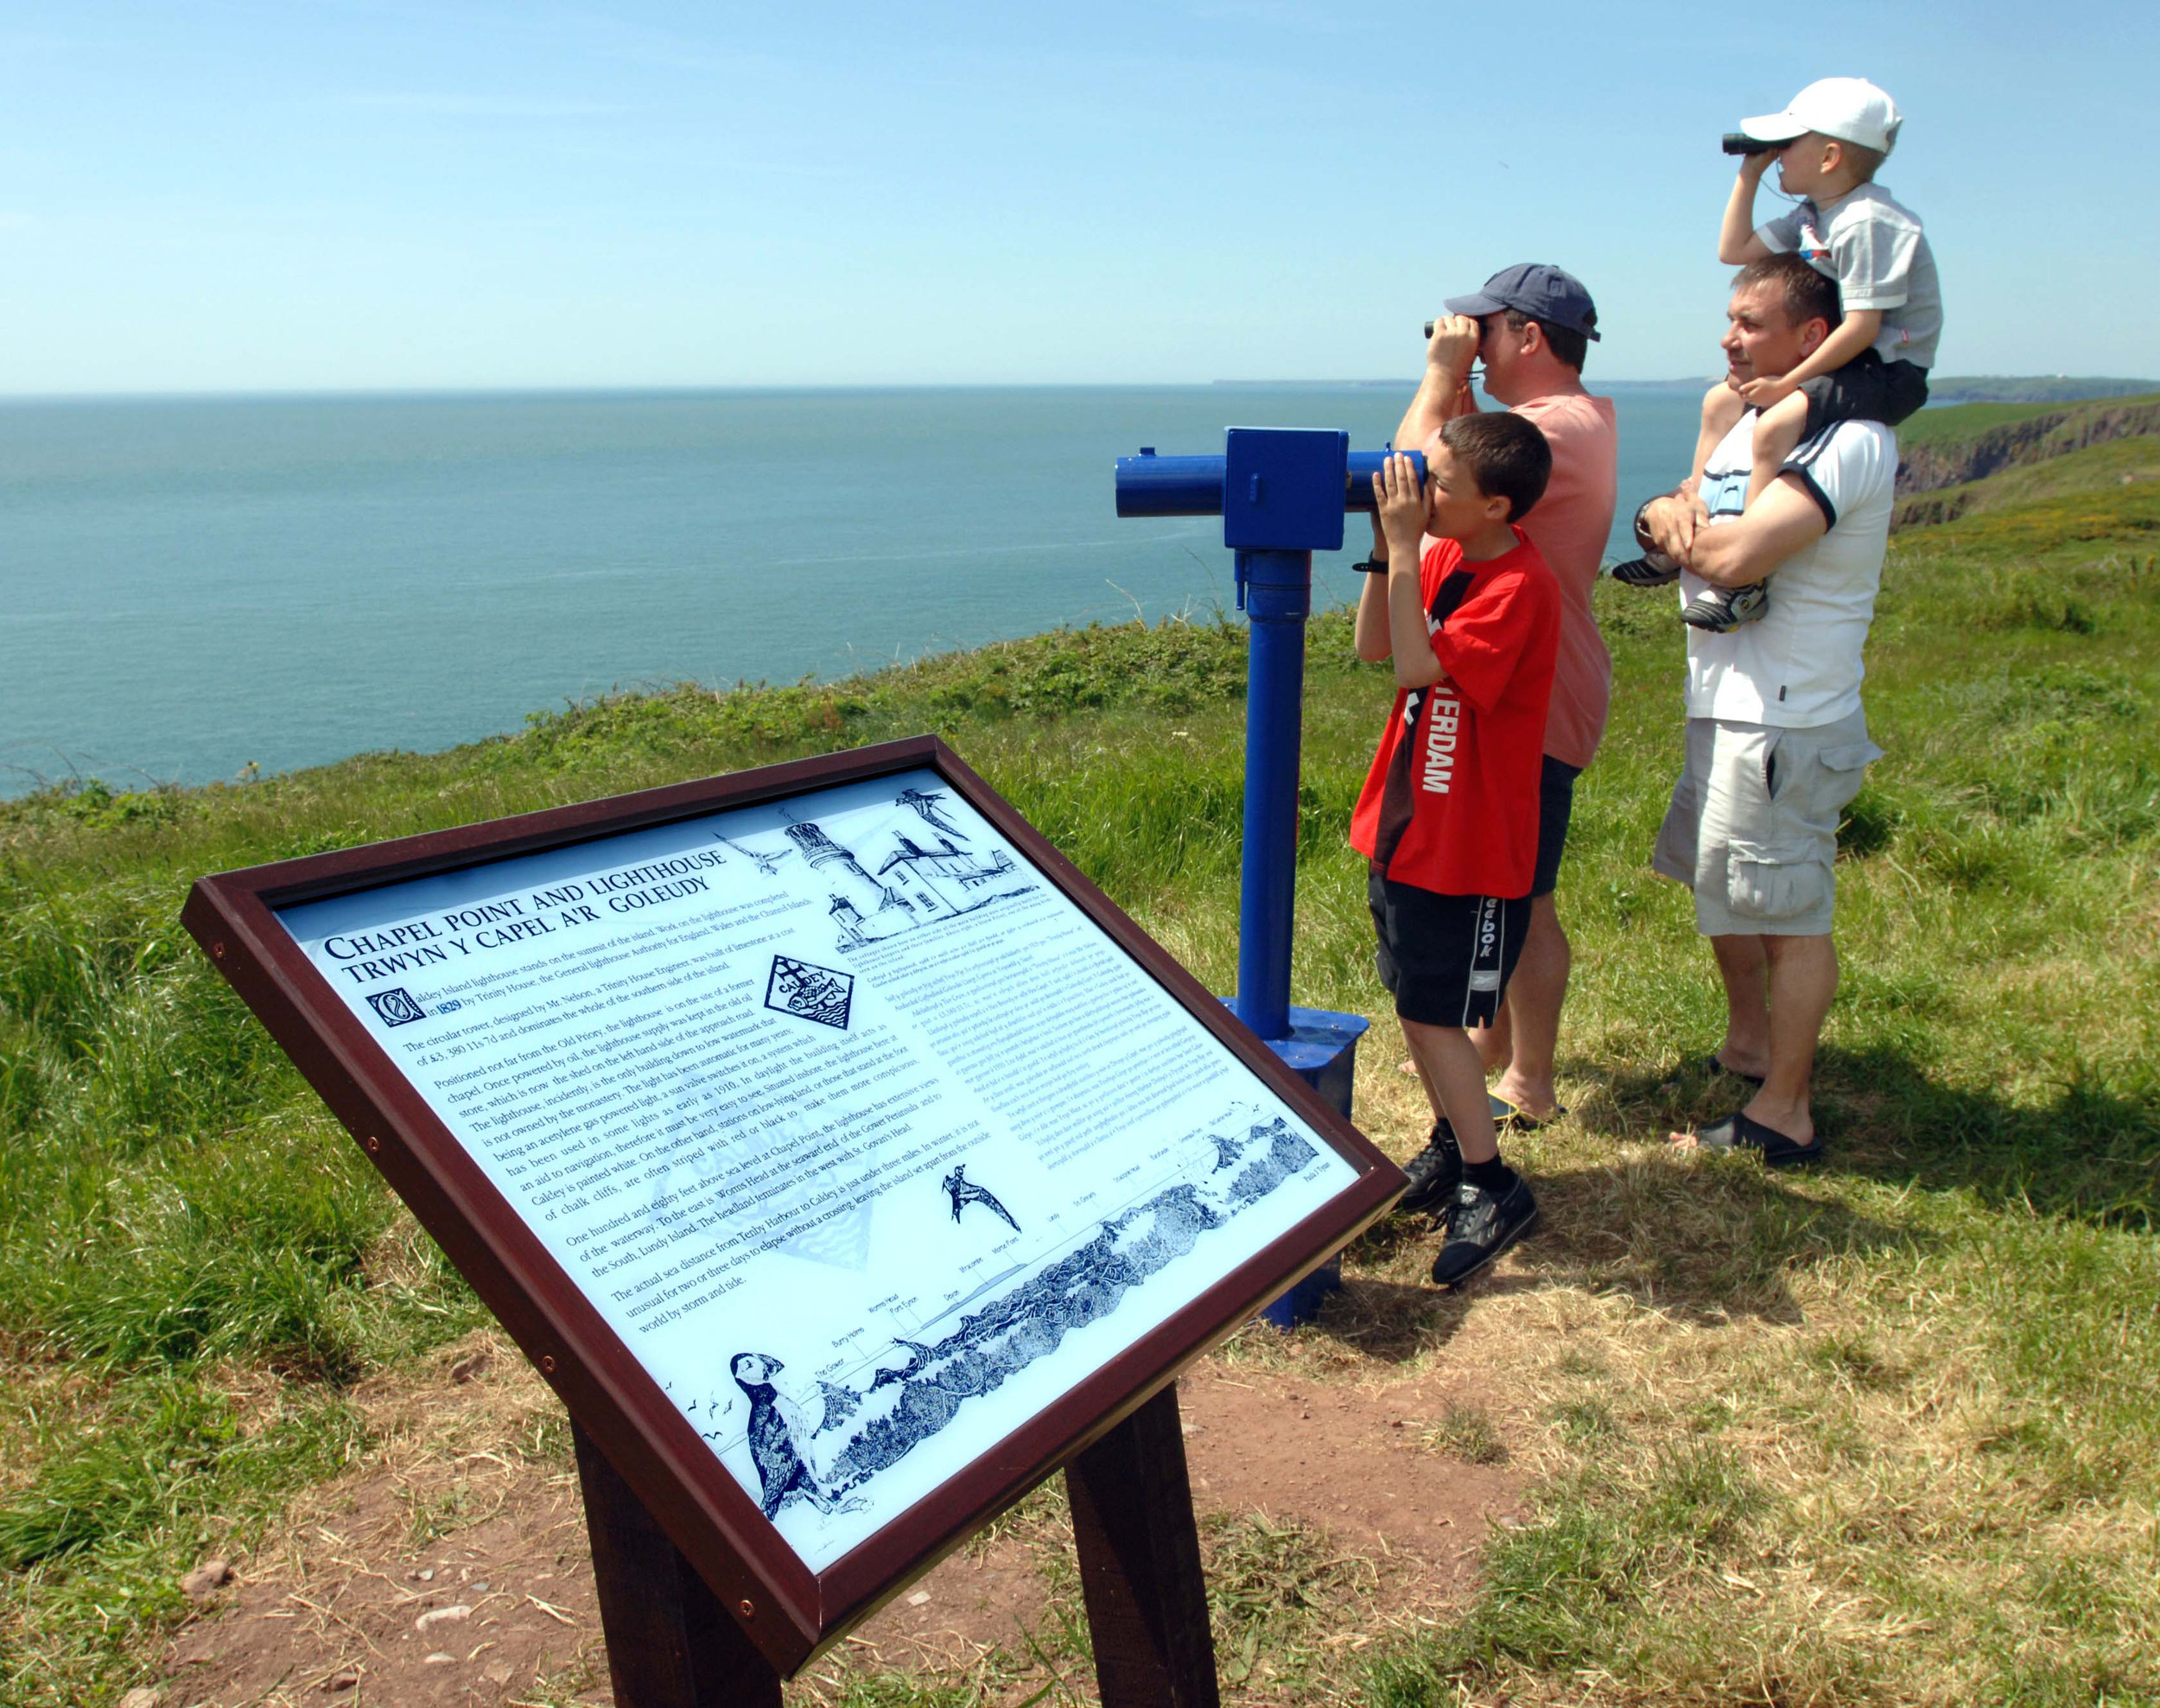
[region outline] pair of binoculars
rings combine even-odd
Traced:
[[[1723,137],[1721,147],[1724,153],[1733,156],[1747,156],[1773,152],[1786,147],[1785,142],[1768,141],[1750,137],[1744,133],[1727,133]]]

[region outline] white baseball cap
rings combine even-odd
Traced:
[[[1903,117],[1887,92],[1864,79],[1837,77],[1820,79],[1802,89],[1782,112],[1745,118],[1739,127],[1744,135],[1763,142],[1788,142],[1811,131],[1887,154],[1893,149]]]

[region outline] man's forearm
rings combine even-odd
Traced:
[[[1680,561],[1694,574],[1714,585],[1731,587],[1750,585],[1768,578],[1794,556],[1823,537],[1828,523],[1822,507],[1795,476],[1782,475],[1742,514],[1696,530],[1689,553]]]
[[[1420,448],[1459,411],[1458,402],[1467,382],[1467,374],[1429,365],[1423,379],[1397,430],[1393,443],[1400,448]]]

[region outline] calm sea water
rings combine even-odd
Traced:
[[[228,778],[251,761],[272,772],[384,747],[431,750],[518,727],[527,713],[623,687],[835,676],[924,653],[1075,625],[1230,605],[1232,569],[1214,518],[1121,522],[1113,515],[1112,460],[1148,443],[1166,453],[1219,451],[1229,423],[1348,428],[1357,449],[1384,444],[1407,400],[1408,387],[1236,387],[832,390],[29,403],[0,406],[0,794],[79,774],[126,786]],[[1621,517],[1686,471],[1697,405],[1686,393],[1613,387],[1621,423]],[[1318,600],[1353,598],[1363,520],[1353,517],[1350,552],[1315,559]]]

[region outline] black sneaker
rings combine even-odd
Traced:
[[[1630,587],[1646,588],[1668,585],[1678,580],[1680,570],[1676,562],[1661,553],[1650,552],[1640,558],[1614,564],[1608,572],[1612,579]]]
[[[1444,1214],[1452,1209],[1463,1175],[1463,1161],[1451,1125],[1443,1118],[1436,1121],[1426,1146],[1403,1166],[1411,1185],[1396,1204],[1397,1212],[1414,1214],[1431,1213]]]
[[[1445,1288],[1456,1287],[1484,1268],[1535,1224],[1539,1208],[1527,1184],[1518,1175],[1503,1192],[1496,1193],[1464,1180],[1459,1187],[1446,1240],[1434,1262],[1432,1273],[1434,1284]]]
[[[1682,622],[1708,632],[1728,633],[1750,622],[1759,620],[1767,611],[1768,592],[1765,584],[1758,583],[1736,588],[1709,587],[1694,598],[1681,611]]]

